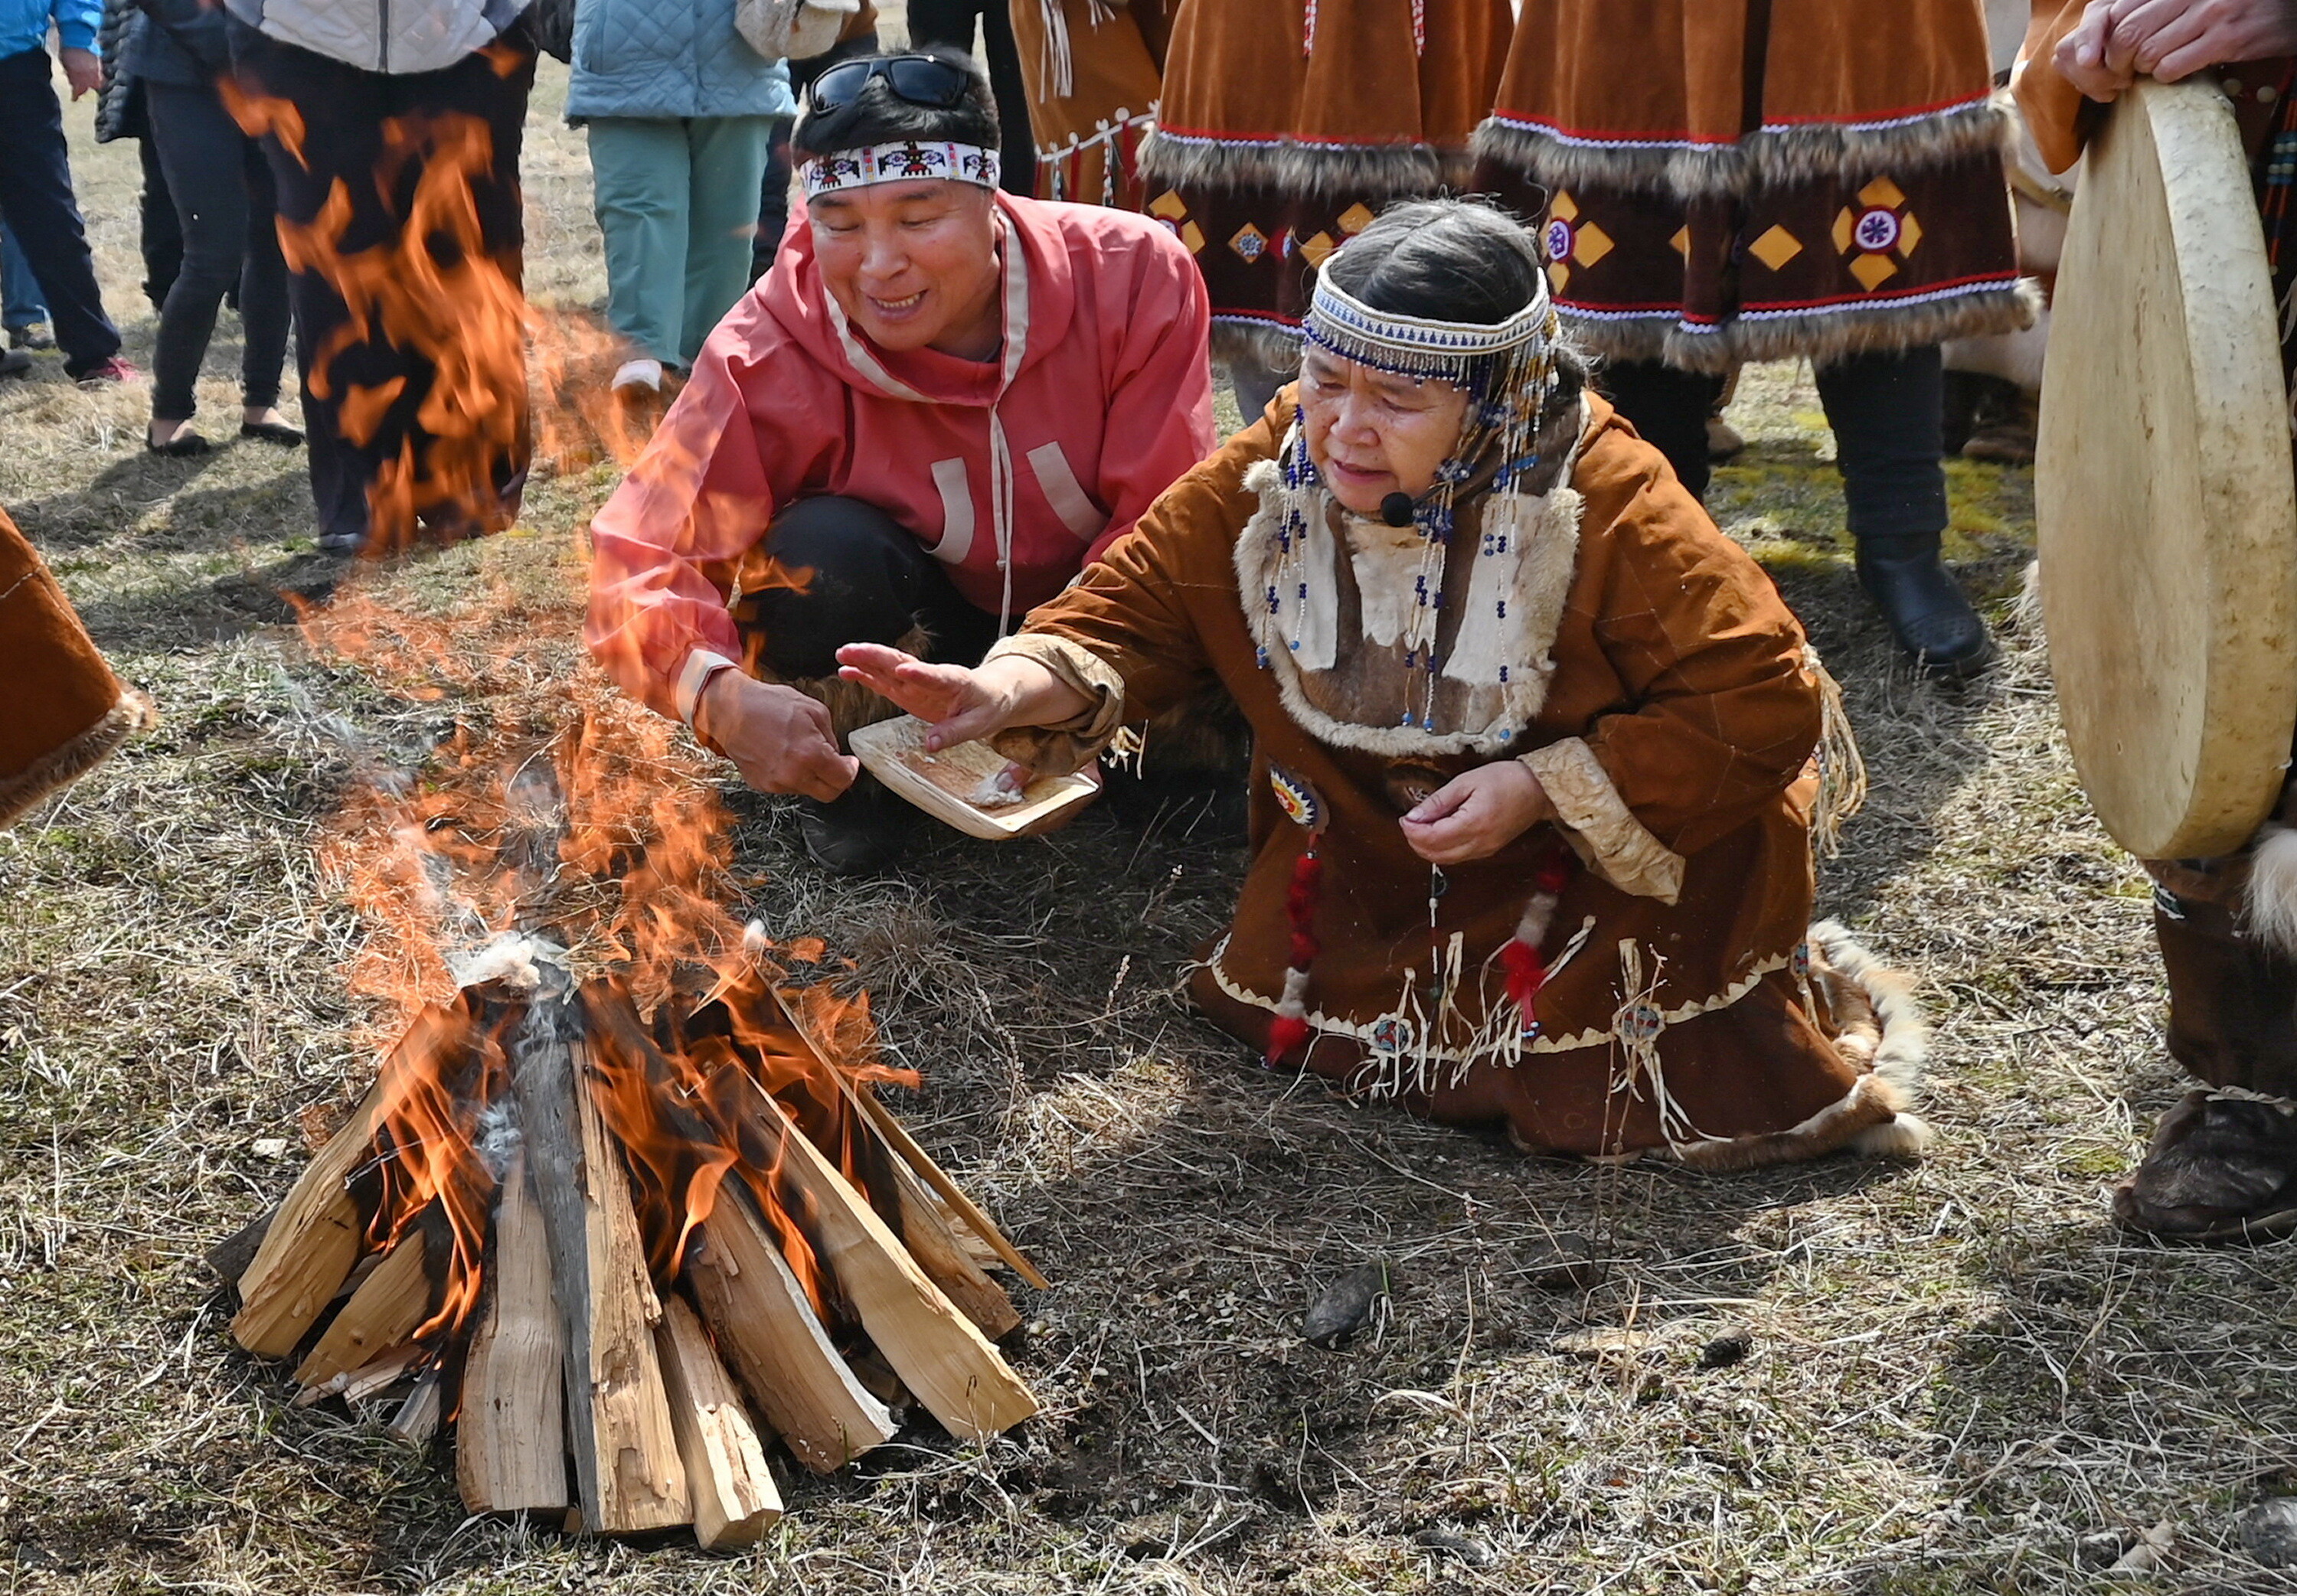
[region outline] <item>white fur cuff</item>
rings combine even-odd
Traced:
[[[1674,904],[1683,885],[1684,858],[1666,847],[1635,819],[1588,744],[1571,736],[1519,756],[1547,793],[1568,840],[1584,860],[1610,884],[1622,891]]]

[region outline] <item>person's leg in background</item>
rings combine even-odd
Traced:
[[[1005,0],[910,0],[908,14],[912,44],[946,45],[971,53],[978,29],[1000,128],[1001,185],[1006,192],[1024,195],[1033,193],[1035,153],[1027,109],[1026,87]]]
[[[163,307],[181,266],[184,246],[181,225],[153,140],[146,136],[137,140],[143,180],[139,202],[139,247],[145,271],[143,291],[156,312]]]
[[[681,326],[677,355],[679,366],[689,369],[709,333],[747,291],[756,219],[750,197],[760,193],[776,119],[772,117],[693,118],[686,127],[690,164],[690,195]]]
[[[1996,652],[1985,625],[1941,559],[1948,508],[1942,462],[1943,373],[1939,349],[1931,344],[1906,350],[1862,354],[1815,368],[1815,379],[1836,442],[1859,580],[1904,650],[1930,675],[1952,679],[1972,675],[1990,662]]]
[[[48,309],[27,259],[12,237],[0,230],[0,326],[5,326],[7,348],[13,350],[53,346],[53,334],[47,330]]]
[[[939,662],[976,664],[997,634],[997,618],[967,603],[917,539],[877,506],[836,495],[798,499],[781,512],[770,529],[760,553],[778,565],[813,572],[803,589],[764,582],[737,602],[732,613],[744,641],[745,668],[762,679],[788,685],[826,703],[841,743],[855,729],[899,712],[888,702],[837,679],[836,650],[852,642],[875,642],[897,646]],[[841,875],[872,874],[897,862],[912,832],[916,811],[864,772],[849,792],[832,802],[799,799],[800,829],[811,854],[825,868]]]
[[[247,196],[247,220],[238,292],[243,330],[242,434],[291,448],[304,441],[302,432],[286,424],[276,409],[292,326],[287,271],[277,233],[276,186],[271,170],[259,145],[241,134],[235,123],[233,132],[238,134],[243,181]]]
[[[619,391],[658,391],[663,369],[680,360],[691,205],[687,132],[679,119],[590,118],[587,129],[593,168],[595,211],[605,243],[610,324],[629,347],[628,357],[613,377],[613,387]]]
[[[1706,424],[1725,380],[1721,376],[1678,369],[1656,361],[1608,363],[1596,373],[1596,385],[1642,438],[1666,456],[1678,478],[1694,497],[1703,498],[1711,476]]]
[[[182,221],[185,249],[182,266],[161,311],[153,359],[152,407],[147,446],[162,453],[204,454],[212,443],[187,427],[196,409],[194,386],[226,291],[240,280],[248,229],[248,197],[239,157],[244,136],[211,88],[155,82],[145,85],[152,133]]]
[[[0,59],[0,225],[18,240],[51,312],[52,328],[64,354],[67,374],[85,381],[119,381],[135,374],[119,358],[120,337],[104,310],[72,185],[60,103],[53,86],[51,58],[43,48]]]

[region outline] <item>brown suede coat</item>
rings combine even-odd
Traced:
[[[129,734],[149,723],[150,707],[141,695],[121,685],[90,640],[55,580],[4,510],[0,510],[0,684],[6,684],[6,704],[0,708],[0,825],[7,824],[103,761]]]
[[[1717,530],[1651,448],[1594,400],[1570,485],[1584,498],[1575,548],[1552,568],[1561,597],[1545,705],[1507,752],[1526,753],[1571,824],[1539,826],[1491,858],[1448,870],[1435,943],[1456,943],[1463,979],[1447,1001],[1430,990],[1429,867],[1405,844],[1390,787],[1400,764],[1426,764],[1441,778],[1486,761],[1473,755],[1404,760],[1311,736],[1259,652],[1239,592],[1261,531],[1258,465],[1279,456],[1290,391],[1179,484],[1066,594],[1036,611],[1010,648],[1043,654],[1073,644],[1121,679],[1123,713],[1133,719],[1167,708],[1215,680],[1233,695],[1256,735],[1253,856],[1229,932],[1206,950],[1191,992],[1215,1022],[1257,1049],[1265,1046],[1289,960],[1287,893],[1311,835],[1275,802],[1272,772],[1314,790],[1329,815],[1306,1007],[1317,1032],[1295,1062],[1353,1090],[1394,1090],[1396,1051],[1429,1034],[1448,1039],[1436,1078],[1397,1092],[1412,1109],[1450,1123],[1503,1124],[1523,1147],[1588,1155],[1659,1148],[1713,1166],[1815,1155],[1894,1119],[1895,1092],[1836,1046],[1807,966],[1813,880],[1808,830],[1823,702],[1799,628],[1765,573]],[[1543,949],[1557,967],[1536,1003],[1536,1034],[1520,1041],[1495,960],[1530,899],[1537,864],[1576,856]],[[1639,1072],[1619,1025],[1647,1028],[1657,1066]],[[1409,985],[1420,1026],[1394,1024]],[[1034,752],[1062,746],[1059,734],[1034,734]]]
[[[1102,0],[1010,0],[1010,19],[1027,90],[1031,126],[1038,159],[1036,197],[1140,210],[1144,203],[1140,156],[1157,113],[1167,29],[1162,0],[1137,0],[1112,8]]]
[[[1898,0],[1883,10],[1852,0],[1547,0],[1525,8],[1493,112],[1476,136],[1476,184],[1543,222],[1559,310],[1580,343],[1603,357],[1721,372],[1748,360],[1804,356],[1820,361],[2009,330],[2030,322],[2033,308],[2019,280],[1985,18],[1977,0]]]
[[[1330,251],[1393,199],[1428,194],[1465,177],[1469,139],[1491,106],[1513,27],[1509,0],[1177,0],[1157,128],[1142,157],[1149,207],[1195,251],[1213,296],[1216,352],[1251,350],[1276,364],[1289,361],[1311,276]]]

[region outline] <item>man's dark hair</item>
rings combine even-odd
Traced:
[[[963,143],[995,151],[1000,147],[1000,136],[993,96],[987,78],[968,54],[947,45],[933,45],[899,53],[929,55],[962,69],[973,81],[959,105],[947,109],[910,103],[897,96],[883,76],[871,78],[853,102],[832,112],[812,114],[810,99],[803,100],[808,111],[796,124],[790,141],[794,157],[803,160],[846,150],[910,141]],[[885,60],[885,56],[855,57],[856,62]]]

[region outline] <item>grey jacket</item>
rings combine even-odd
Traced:
[[[523,11],[531,0],[225,0],[231,13],[268,37],[369,71],[399,76],[449,68],[493,40]]]

